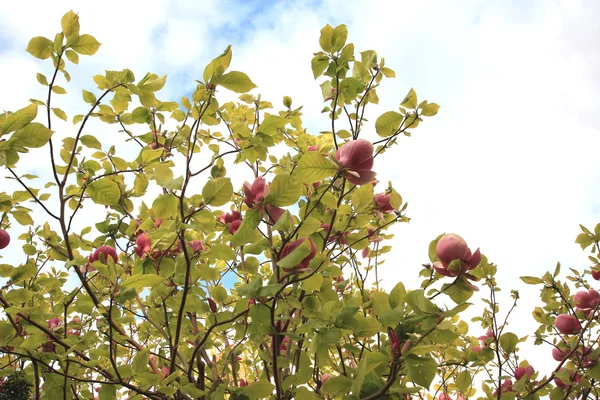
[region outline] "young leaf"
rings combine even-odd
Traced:
[[[25,126],[35,119],[37,113],[38,105],[32,104],[9,115],[4,122],[0,131],[1,135],[15,131]]]
[[[283,172],[275,177],[269,187],[269,193],[265,201],[269,204],[279,207],[283,207],[292,205],[296,203],[302,192],[302,186],[296,182],[294,178],[287,172]]]
[[[230,178],[216,178],[208,181],[202,190],[202,195],[206,204],[214,206],[220,206],[224,205],[230,201],[233,194],[233,187]]]
[[[46,59],[50,57],[52,53],[53,42],[47,38],[38,36],[31,39],[27,46],[26,51],[35,57],[41,59]]]
[[[223,75],[216,79],[215,78],[215,83],[224,87],[237,93],[244,93],[249,91],[257,87],[250,79],[245,73],[237,71],[232,71]]]
[[[376,121],[375,126],[377,134],[382,137],[387,137],[391,136],[396,133],[403,119],[402,115],[398,113],[393,111],[389,111],[381,115]]]
[[[82,35],[76,40],[71,44],[71,49],[77,53],[83,55],[92,55],[96,53],[101,44],[92,36],[88,34]]]
[[[311,184],[315,182],[319,182],[326,178],[333,176],[337,170],[337,166],[331,161],[318,152],[312,152],[312,151],[304,154],[298,162],[298,167],[294,172],[294,176],[300,183]]]

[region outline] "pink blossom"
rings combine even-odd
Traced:
[[[272,223],[276,223],[283,214],[285,210],[279,207],[273,206],[269,204],[268,203],[265,207],[265,211],[269,218],[269,219]]]
[[[242,378],[239,383],[239,387],[246,387],[248,386],[248,382],[244,379]]]
[[[479,248],[472,254],[464,239],[458,235],[454,234],[448,234],[441,238],[436,247],[436,253],[441,262],[434,263],[435,270],[442,275],[456,277],[462,272],[468,271],[478,266],[481,260],[481,256]],[[450,263],[455,260],[460,260],[460,271],[448,269]]]
[[[329,374],[323,374],[321,378],[321,383],[325,383],[325,381],[326,381],[332,376]]]
[[[134,248],[134,252],[138,257],[142,258],[144,254],[147,254],[151,252],[151,240],[146,233],[142,233],[137,237],[136,241],[136,245]]]
[[[203,243],[199,240],[195,239],[197,240],[193,240],[190,245],[192,249],[195,253],[198,253],[202,251],[204,247],[203,248]]]
[[[593,289],[589,289],[588,291],[583,290],[578,292],[574,295],[574,300],[575,306],[583,310],[588,310],[593,311],[596,307],[600,301],[600,293],[599,293]]]
[[[566,314],[561,314],[556,317],[555,324],[556,327],[559,332],[566,335],[575,334],[581,330],[581,326],[578,320],[574,316]]]
[[[231,235],[235,234],[239,228],[242,222],[241,220],[234,220],[229,227],[228,230]]]
[[[523,376],[527,375],[530,380],[535,372],[534,368],[530,365],[526,367],[519,367],[515,369],[514,376],[517,381],[521,379]]]
[[[394,211],[394,209],[390,202],[391,196],[391,194],[379,193],[374,196],[374,200],[376,204],[377,210],[383,213],[390,213]]]
[[[263,177],[257,177],[252,184],[245,182],[243,186],[243,190],[245,196],[243,200],[246,205],[250,208],[256,208],[257,205],[264,200],[268,193],[268,185]]]
[[[64,324],[63,322],[60,318],[56,317],[55,317],[48,320],[48,326],[49,330],[53,330],[52,331],[56,329],[64,326]]]
[[[118,257],[115,248],[110,246],[101,246],[94,251],[89,257],[89,264],[93,263],[98,260],[101,262],[106,264],[109,256],[116,262],[118,261]]]
[[[315,244],[311,239],[302,238],[293,242],[286,244],[283,248],[280,254],[280,259],[284,258],[291,253],[301,245],[305,240],[309,241],[311,248],[311,252],[298,264],[294,268],[302,269],[307,267],[310,263],[312,259],[316,256],[317,250]]]
[[[319,151],[319,149],[318,145],[310,145],[307,150],[310,151]]]
[[[207,300],[209,305],[210,311],[214,313],[218,312],[217,311],[217,305],[215,301],[211,298],[208,298]]]
[[[507,393],[512,392],[514,391],[512,385],[513,383],[511,379],[505,379],[501,386],[500,391],[502,393]],[[498,395],[498,391],[496,390],[493,394],[493,396],[497,396]]]
[[[339,148],[335,154],[335,158],[343,169],[344,176],[347,180],[356,185],[360,185],[372,182],[376,174],[372,169],[374,162],[373,154],[374,150],[373,144],[366,140],[362,139],[358,139],[346,143]]]
[[[241,220],[242,219],[242,215],[239,211],[235,210],[233,210],[229,213],[225,213],[221,214],[220,219],[220,221],[226,225],[227,225],[237,220]]]
[[[558,348],[553,348],[552,352],[552,356],[556,361],[560,361],[559,362],[564,360],[568,354],[568,352],[564,350],[562,350]]]
[[[399,339],[396,333],[393,328],[389,327],[388,328],[388,336],[390,341],[392,353],[397,357],[400,356],[400,346],[401,344]]]

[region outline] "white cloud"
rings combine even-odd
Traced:
[[[202,8],[192,1],[111,2],[104,2],[102,7],[83,2],[35,2],[36,13],[31,12],[31,3],[14,3],[4,8],[0,20],[8,49],[0,49],[0,110],[21,108],[35,90],[34,73],[42,67],[23,52],[29,37],[56,32],[62,13],[72,7],[79,12],[84,31],[94,34],[103,44],[97,56],[83,60],[71,83],[73,93],[94,86],[89,77],[106,69],[131,68],[139,79],[147,70],[171,76],[163,96],[177,99],[191,90],[194,79],[200,79],[204,66],[227,45],[224,36],[234,40],[232,68],[247,72],[265,98],[278,107],[283,95],[291,95],[295,106],[304,105],[305,124],[313,134],[330,129],[326,116],[318,114],[323,106],[319,88],[310,71],[311,54],[318,50],[318,31],[326,23],[346,23],[357,51],[374,49],[398,75],[379,88],[380,106],[367,113],[370,124],[363,131],[373,139],[373,123],[380,112],[395,109],[410,87],[414,87],[420,97],[441,104],[439,116],[426,120],[410,138],[401,138],[399,146],[376,160],[380,181],[391,180],[410,205],[411,224],[398,227],[393,250],[381,272],[384,286],[389,289],[399,278],[414,288],[420,264],[427,261],[427,243],[442,232],[458,232],[499,266],[498,283],[504,288],[503,309],[509,308],[508,289],[519,289],[523,298],[510,328],[521,336],[533,332],[530,313],[538,293],[515,279],[520,275],[540,275],[558,262],[581,271],[590,263],[574,242],[579,222],[591,228],[600,218],[597,189],[600,178],[596,164],[599,134],[600,79],[598,75],[600,35],[600,6],[593,0],[520,3],[516,1],[412,2],[384,1],[367,6],[361,1],[334,0],[315,4],[306,1],[277,3],[259,12],[239,2],[203,2]],[[528,347],[526,353],[539,358],[539,369],[554,362],[543,364],[545,350]],[[70,101],[64,107],[70,116],[78,112]],[[118,134],[103,127],[102,137]],[[30,158],[32,168],[46,164]],[[56,126],[64,130],[71,124],[63,123]],[[235,96],[221,93],[227,99]]]

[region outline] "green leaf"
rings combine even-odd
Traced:
[[[469,370],[463,370],[459,375],[455,382],[459,389],[463,392],[467,392],[471,388],[472,380],[471,374]]]
[[[62,87],[57,85],[53,85],[52,87],[52,91],[57,94],[65,94],[67,93],[65,89]]]
[[[97,100],[96,97],[93,93],[86,90],[82,90],[84,102],[91,104],[95,104]]]
[[[53,133],[50,129],[40,123],[35,122],[27,125],[18,131],[11,137],[10,141],[15,144],[21,146],[28,148],[38,148],[44,146],[50,139]]]
[[[214,59],[208,64],[203,73],[203,79],[205,83],[208,83],[215,74],[222,75],[226,71],[230,64],[232,56],[231,45],[229,45],[222,54]]]
[[[79,16],[72,11],[69,11],[62,17],[61,22],[62,31],[66,37],[73,35],[79,35],[80,26],[79,21]]]
[[[159,195],[153,202],[152,209],[156,218],[167,219],[177,214],[178,208],[179,203],[178,198],[171,194],[168,193]]]
[[[139,123],[146,123],[147,120],[150,114],[150,111],[145,107],[136,107],[132,112],[132,118],[134,122]]]
[[[82,35],[75,41],[71,44],[71,49],[77,53],[83,55],[92,55],[96,53],[101,44],[92,36],[88,34]]]
[[[435,103],[428,103],[428,104],[424,106],[421,112],[421,115],[426,116],[432,116],[436,115],[440,107]]]
[[[269,193],[265,201],[269,204],[279,207],[283,207],[292,205],[296,203],[302,193],[302,186],[298,183],[295,180],[289,173],[283,172],[276,176],[269,186]]]
[[[518,342],[518,338],[516,334],[509,332],[507,332],[502,334],[499,340],[501,348],[507,353],[512,353],[516,348]]]
[[[224,87],[237,93],[245,93],[257,87],[250,79],[245,73],[237,71],[232,71],[216,79],[215,83]]]
[[[537,277],[523,276],[524,277],[520,277],[520,278],[524,283],[532,285],[543,283],[543,280]]]
[[[36,77],[39,83],[45,86],[48,86],[48,82],[46,76],[40,73],[38,73],[37,72]]]
[[[71,50],[66,50],[65,54],[68,60],[72,62],[74,64],[78,64],[79,62],[79,58],[78,54]]]
[[[404,99],[401,104],[401,108],[402,107],[413,109],[417,108],[417,103],[418,105],[416,92],[411,88],[409,92]]]
[[[325,56],[321,54],[317,54],[311,61],[311,66],[313,73],[314,79],[315,79],[322,75],[322,74],[327,68],[329,64],[329,59],[325,57]]]
[[[374,312],[376,316],[380,317],[391,310],[391,307],[389,303],[389,294],[379,291],[375,291],[372,295],[372,307]]]
[[[117,389],[115,385],[110,385],[106,384],[104,385],[100,385],[99,398],[99,400],[113,400],[117,398],[116,395],[116,391]]]
[[[285,269],[290,269],[296,266],[305,258],[310,254],[311,250],[310,240],[304,240],[300,245],[285,257],[277,262],[277,265]]]
[[[251,209],[247,211],[241,224],[236,233],[232,236],[231,241],[232,246],[240,246],[252,242],[255,230],[260,223],[262,216],[260,210]]]
[[[301,183],[310,184],[321,181],[329,177],[334,176],[337,171],[337,166],[330,160],[322,155],[318,152],[307,152],[302,156],[298,162],[298,166],[294,172],[294,177]]]
[[[134,275],[124,280],[121,284],[121,288],[135,288],[133,289],[150,288],[155,287],[164,281],[164,278],[158,275],[144,274],[139,275]]]
[[[32,104],[11,114],[7,116],[4,122],[0,133],[3,135],[7,133],[13,132],[17,130],[22,128],[33,121],[37,115],[37,111],[38,107],[36,104]]]
[[[224,205],[230,201],[233,195],[233,187],[230,179],[222,177],[223,178],[215,178],[208,181],[202,190],[202,195],[204,199],[205,204],[216,206],[220,206]]]
[[[346,25],[342,24],[336,27],[333,32],[332,39],[332,46],[330,51],[333,53],[340,51],[344,46],[347,40],[348,32]]]
[[[148,73],[140,82],[138,86],[141,90],[151,92],[155,92],[160,90],[165,86],[167,75],[161,77],[156,74],[152,74]],[[158,110],[161,111],[163,110]]]
[[[81,143],[86,147],[100,150],[102,149],[101,144],[94,136],[90,135],[85,135],[80,138]]]
[[[65,121],[67,120],[67,116],[65,112],[59,108],[53,107],[55,108],[52,108],[54,114],[59,118]]]
[[[230,261],[235,259],[235,253],[231,247],[225,244],[215,244],[205,255],[208,259],[213,260],[217,260]]]
[[[334,44],[333,45],[334,28],[328,24],[323,28],[321,29],[319,43],[322,50],[326,52],[331,52],[332,49]]]
[[[419,357],[410,353],[405,359],[408,368],[407,377],[412,380],[417,384],[429,390],[431,383],[435,377],[437,370],[437,364],[434,359],[427,357]]]
[[[246,396],[251,400],[268,398],[272,393],[274,389],[274,385],[269,382],[265,379],[260,381],[256,382],[249,383],[248,386],[243,388],[242,393]]]
[[[96,204],[107,205],[117,205],[121,196],[121,192],[118,184],[115,182],[107,178],[103,178],[93,182],[89,185],[87,191],[91,198]]]
[[[53,42],[47,38],[38,36],[31,39],[28,44],[26,50],[28,52],[35,57],[41,59],[46,59],[50,57],[52,53]]]
[[[358,189],[354,190],[351,199],[352,204],[357,213],[365,209],[373,203],[374,194],[374,190],[373,185],[361,185]]]
[[[402,115],[398,113],[393,111],[389,111],[381,115],[376,121],[375,126],[377,134],[382,137],[388,137],[396,133],[403,119]]]
[[[339,376],[331,377],[327,379],[323,385],[321,390],[323,393],[332,397],[340,396],[348,393],[352,386],[353,380],[345,376],[341,375]]]
[[[135,372],[138,373],[144,372],[148,371],[149,351],[150,350],[145,349],[144,350],[138,351],[133,360],[133,361],[132,365]]]

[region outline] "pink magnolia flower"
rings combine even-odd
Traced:
[[[561,314],[556,317],[555,324],[556,327],[559,332],[566,335],[576,334],[581,330],[581,326],[578,320],[574,316],[566,314]]]
[[[591,274],[593,278],[593,279],[598,280],[600,280],[600,271],[598,271],[592,270]]]
[[[315,243],[310,239],[302,238],[293,242],[286,244],[283,248],[280,254],[280,259],[284,258],[291,253],[301,245],[305,240],[309,241],[311,248],[311,252],[302,260],[294,268],[302,269],[307,267],[310,263],[312,259],[316,256],[317,250]]]
[[[444,276],[449,276],[453,277],[457,276],[462,272],[468,271],[478,266],[481,260],[481,256],[479,248],[472,254],[464,239],[458,235],[454,234],[448,234],[441,238],[436,247],[436,253],[441,262],[434,263],[434,267],[437,272]],[[453,260],[460,260],[460,271],[447,269]]]
[[[319,151],[319,149],[318,145],[310,145],[307,150],[310,151]]]
[[[492,330],[490,329],[488,329],[485,335],[478,337],[478,340],[482,341],[484,344],[486,343],[488,339],[492,339],[494,338],[494,334]]]
[[[241,220],[242,219],[242,215],[239,211],[235,210],[233,210],[229,213],[224,213],[219,217],[221,222],[227,225],[237,220]]]
[[[206,299],[208,300],[209,307],[211,312],[216,313],[217,311],[217,305],[215,301],[211,298]]]
[[[203,243],[199,240],[195,239],[197,240],[193,240],[190,245],[192,249],[195,253],[198,253],[202,251],[204,247],[203,248]]]
[[[514,376],[517,381],[521,379],[523,376],[527,375],[530,380],[535,372],[534,368],[530,365],[526,367],[519,367],[515,369]]]
[[[138,257],[142,258],[144,254],[147,254],[151,252],[151,240],[146,233],[142,233],[137,237],[136,241],[136,245],[134,248],[134,253],[139,256]]]
[[[243,200],[246,205],[250,208],[254,208],[267,196],[268,192],[268,185],[263,177],[257,177],[252,184],[245,182],[243,186],[243,190],[245,196]]]
[[[54,330],[64,326],[64,324],[62,320],[60,318],[56,317],[48,320],[48,326],[49,330]]]
[[[113,258],[114,262],[118,262],[118,257],[115,248],[110,246],[101,246],[94,251],[89,257],[89,262],[90,264],[98,260],[101,262],[106,264],[108,257]]]
[[[234,220],[230,225],[228,229],[229,233],[233,235],[234,234],[236,233],[240,226],[242,222],[241,220]]]
[[[557,361],[563,361],[567,356],[568,355],[568,351],[562,350],[558,348],[553,348],[552,353],[552,357]]]
[[[372,182],[376,174],[372,169],[374,162],[373,154],[374,150],[373,144],[366,140],[362,139],[347,142],[338,149],[334,156],[344,171],[344,176],[347,180],[356,185],[360,185]]]
[[[571,384],[575,385],[579,383],[581,378],[577,373],[573,372],[570,376]],[[562,382],[560,378],[556,377],[555,376],[554,381],[557,387],[565,388],[570,385],[569,384]],[[566,369],[562,368],[558,371],[560,372]]]
[[[162,219],[158,218],[157,218],[154,223],[154,228],[156,229],[160,227],[162,223]]]
[[[391,194],[379,193],[374,195],[374,201],[376,205],[378,211],[384,213],[390,213],[394,211],[394,209],[391,204],[390,200],[391,196]]]
[[[323,374],[321,378],[321,383],[325,383],[325,381],[326,381],[332,376],[329,374]]]
[[[582,311],[587,310],[593,311],[596,307],[600,301],[600,293],[599,293],[593,289],[589,289],[588,291],[583,290],[578,292],[574,295],[574,300],[575,306],[581,309]]]
[[[393,328],[389,327],[388,328],[388,334],[391,346],[392,352],[396,357],[399,357],[400,355],[401,344],[399,339],[396,333]]]
[[[500,388],[500,392],[503,393],[507,393],[512,392],[514,391],[512,385],[513,383],[511,379],[505,379]],[[493,396],[497,396],[498,394],[498,390],[496,390],[493,394]]]
[[[268,215],[270,222],[275,223],[276,223],[283,214],[285,210],[279,207],[273,206],[269,204],[266,204],[264,208],[265,213]]]
[[[248,386],[248,382],[244,379],[242,378],[239,383],[239,387],[246,387]]]

